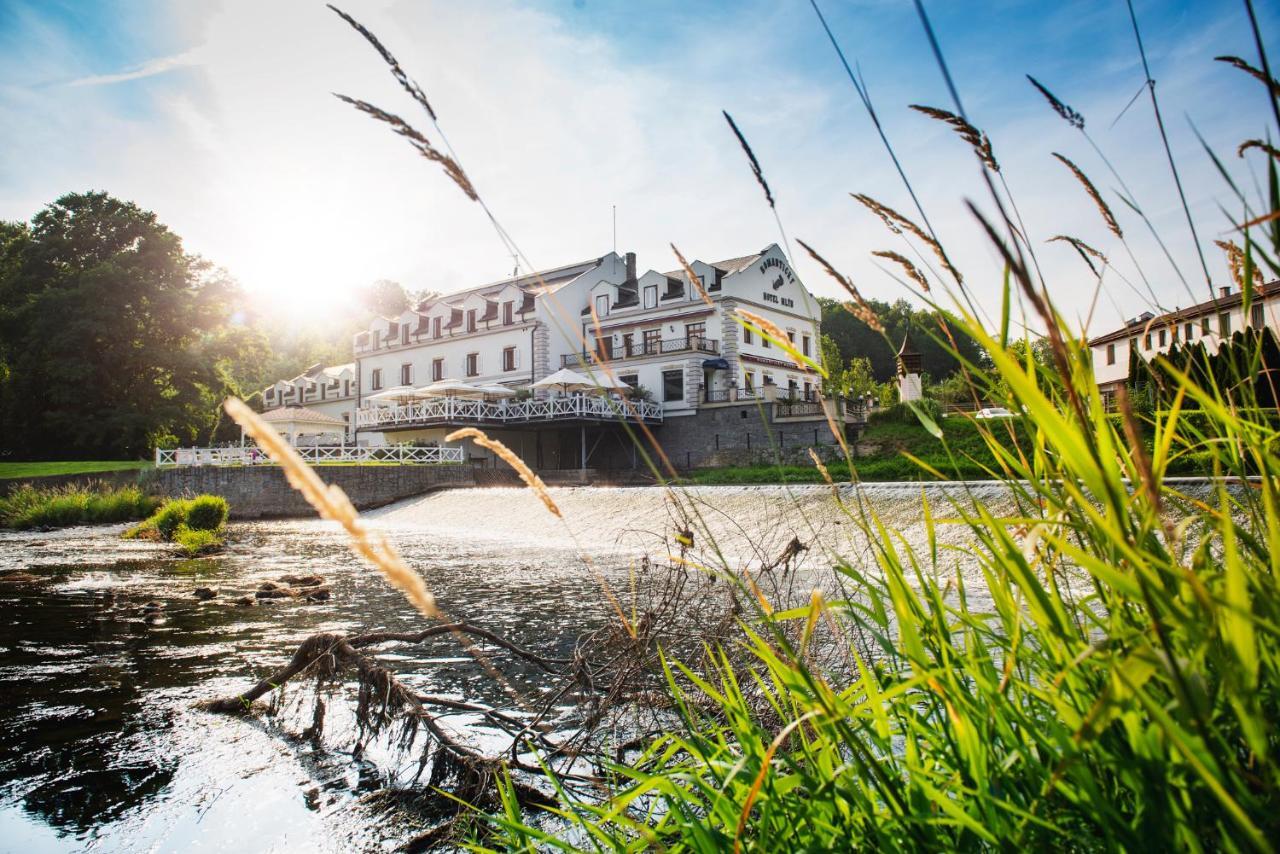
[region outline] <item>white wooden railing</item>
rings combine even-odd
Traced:
[[[664,409],[660,403],[586,395],[542,399],[532,399],[497,403],[452,397],[435,398],[403,405],[361,408],[356,413],[356,427],[370,428],[438,422],[445,423],[467,422],[497,424],[520,423],[558,419],[609,419],[622,418],[661,421]]]
[[[460,464],[464,461],[464,449],[460,447],[420,447],[404,444],[371,447],[341,446],[303,446],[295,449],[304,460],[310,463],[387,463],[433,465]],[[214,466],[271,464],[270,458],[254,447],[209,447],[200,448],[156,449],[155,466],[163,467],[210,465]]]

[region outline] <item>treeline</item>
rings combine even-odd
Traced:
[[[64,195],[25,222],[0,222],[0,459],[142,459],[156,447],[234,439],[235,429],[220,420],[220,400],[230,394],[249,397],[275,378],[294,376],[312,362],[349,360],[349,338],[375,313],[399,313],[411,298],[394,282],[379,282],[364,290],[364,310],[330,322],[329,328],[305,332],[282,329],[282,324],[260,322],[238,284],[207,261],[185,251],[181,239],[148,211],[99,191]]]

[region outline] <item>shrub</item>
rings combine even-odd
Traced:
[[[157,529],[163,539],[172,540],[178,528],[186,522],[188,502],[184,500],[179,499],[169,501],[156,512],[148,521],[151,526]]]
[[[210,531],[216,531],[223,526],[227,518],[229,510],[226,500],[220,496],[208,495],[202,495],[188,501],[186,524],[192,529]]]
[[[218,535],[217,531],[208,529],[194,529],[184,524],[180,524],[175,531],[173,539],[187,556],[191,556],[210,553],[222,549],[223,541]]]

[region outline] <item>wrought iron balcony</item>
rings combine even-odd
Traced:
[[[583,364],[598,364],[603,361],[612,362],[628,359],[665,355],[687,352],[694,352],[715,355],[719,354],[719,341],[696,335],[670,339],[665,339],[634,342],[629,346],[623,345],[608,345],[603,348],[603,353],[594,350],[562,355],[561,366],[570,368]]]

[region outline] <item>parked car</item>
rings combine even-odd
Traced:
[[[994,419],[1014,417],[1014,413],[1005,408],[998,407],[980,409],[975,416],[976,419]]]

